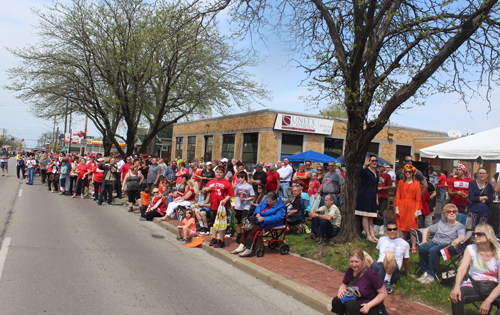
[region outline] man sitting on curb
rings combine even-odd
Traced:
[[[334,237],[338,234],[341,222],[341,214],[338,208],[334,203],[335,199],[332,194],[328,194],[325,198],[325,205],[317,209],[309,211],[309,217],[312,218],[312,226],[311,224],[312,234],[305,239],[313,239],[316,243],[321,244],[325,241],[325,237],[330,238]]]
[[[395,283],[399,278],[401,266],[403,265],[407,275],[412,278],[416,277],[410,274],[409,247],[409,243],[402,239],[397,237],[397,223],[393,220],[389,220],[386,227],[388,236],[380,237],[376,247],[379,249],[379,257],[376,263],[369,254],[365,253],[365,264],[379,274],[384,281],[384,285],[386,288],[388,293],[392,293],[392,287],[391,283]]]

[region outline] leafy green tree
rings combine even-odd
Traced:
[[[276,2],[266,0],[246,1],[214,0],[209,12],[230,8],[230,15],[239,25],[239,35],[265,40],[266,30],[277,30],[294,51],[301,54],[300,65],[307,73],[307,81],[317,93],[308,98],[314,105],[342,103],[342,107],[347,113],[347,132],[345,150],[347,172],[346,177],[345,202],[342,212],[343,226],[355,226],[355,229],[343,228],[336,240],[343,242],[361,235],[361,223],[354,213],[360,183],[356,173],[363,165],[366,151],[372,139],[383,129],[393,112],[409,101],[420,104],[424,98],[435,93],[458,92],[466,103],[469,92],[473,94],[486,91],[485,97],[489,99],[491,88],[490,84],[496,80],[499,58],[499,6],[496,0],[464,0],[460,1],[434,0],[421,1],[389,0],[344,1],[330,0],[293,1],[287,0]]]

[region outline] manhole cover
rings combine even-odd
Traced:
[[[161,239],[166,238],[164,236],[160,235],[152,235],[152,237],[157,239]]]

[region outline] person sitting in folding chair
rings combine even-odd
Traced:
[[[338,208],[334,203],[335,199],[332,194],[328,194],[325,198],[325,205],[317,209],[311,210],[308,214],[309,217],[312,218],[312,224],[311,226],[312,234],[305,239],[310,239],[319,244],[322,244],[326,238],[330,238],[334,237],[338,234],[341,224],[341,214]]]
[[[294,226],[295,225],[299,224],[302,219],[303,212],[301,199],[301,186],[297,184],[293,184],[292,189],[292,198],[290,202],[286,206],[287,211],[288,215],[288,225]]]
[[[422,231],[422,241],[419,248],[420,264],[420,269],[424,274],[417,280],[423,284],[428,284],[434,281],[435,274],[441,255],[440,251],[448,246],[455,247],[465,240],[465,226],[458,221],[457,220],[458,208],[453,204],[448,204],[443,207],[443,215],[445,219]],[[427,237],[428,233],[434,234],[433,240],[427,243]],[[454,254],[454,249],[450,249],[450,254]]]
[[[453,315],[465,315],[464,304],[482,301],[479,311],[481,315],[489,314],[492,305],[500,307],[500,285],[499,281],[500,249],[500,245],[497,240],[492,227],[486,224],[479,224],[475,229],[474,236],[475,244],[468,245],[465,251],[456,276],[456,282],[454,288],[450,293],[450,297],[452,304],[452,311]],[[470,281],[462,282],[469,268]],[[500,308],[497,308],[496,315],[500,315]]]
[[[286,208],[284,202],[277,195],[274,191],[270,191],[256,209],[253,215],[255,218],[255,223],[252,229],[248,231],[244,230],[238,247],[230,253],[235,254],[239,253],[239,256],[244,257],[248,256],[252,254],[252,248],[255,235],[258,231],[261,231],[265,228],[274,228],[283,225],[286,213]]]

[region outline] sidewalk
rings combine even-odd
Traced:
[[[293,254],[281,255],[278,250],[270,250],[266,245],[264,257],[259,258],[254,255],[250,257],[242,258],[229,253],[237,247],[234,238],[226,238],[225,242],[227,247],[220,249],[208,246],[211,236],[203,235],[207,240],[202,245],[202,249],[224,261],[258,278],[281,291],[292,296],[307,305],[326,314],[330,313],[332,297],[336,294],[343,278],[343,274],[317,262]],[[392,315],[406,314],[419,315],[440,315],[446,314],[419,303],[408,301],[401,297],[391,294],[386,298],[385,302],[388,312]],[[180,224],[178,220],[160,221],[155,218],[154,222],[176,234],[176,226]]]

